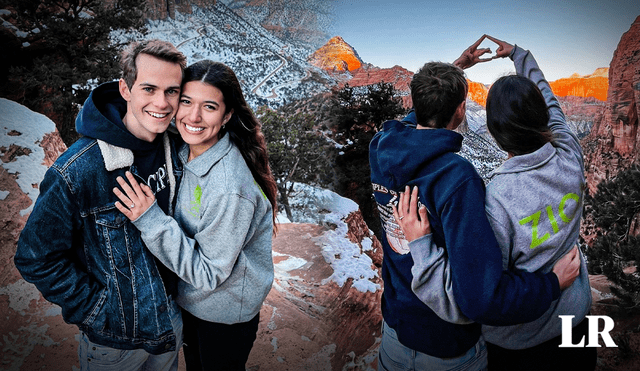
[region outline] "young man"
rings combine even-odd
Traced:
[[[82,370],[108,369],[129,370],[177,370],[178,352],[182,342],[182,322],[179,309],[172,298],[176,292],[176,277],[157,261],[144,245],[139,232],[115,206],[117,198],[111,190],[118,185],[116,178],[130,171],[152,188],[163,210],[170,214],[177,181],[169,137],[165,132],[178,107],[182,77],[187,58],[171,44],[157,39],[132,44],[121,54],[122,77],[120,81],[103,84],[91,93],[76,120],[77,131],[84,135],[58,158],[47,172],[40,186],[40,195],[20,237],[14,261],[25,280],[34,283],[46,299],[61,306],[64,321],[77,325],[81,333],[79,356]]]
[[[427,63],[413,78],[411,88],[414,110],[402,121],[388,121],[370,144],[371,177],[385,233],[382,237],[384,254],[382,275],[385,289],[382,299],[383,335],[379,353],[379,370],[407,369],[416,370],[484,370],[487,366],[486,346],[481,338],[481,324],[504,325],[531,321],[542,315],[553,301],[559,297],[560,288],[568,286],[577,275],[576,267],[579,263],[561,265],[557,275],[553,272],[545,274],[503,271],[501,251],[485,214],[485,194],[484,183],[471,164],[455,153],[461,149],[462,136],[454,131],[464,119],[466,108],[467,83],[462,70],[487,59],[479,59],[489,49],[477,49],[483,37],[463,53],[453,65],[439,62]],[[428,211],[435,245],[445,247],[449,259],[451,280],[446,279],[446,274],[434,275],[425,280],[430,285],[438,285],[438,290],[412,287],[414,263],[436,258],[423,251],[415,252],[401,231],[391,211],[406,186],[412,187]],[[462,315],[457,315],[458,308],[431,308],[421,300],[423,295],[443,296],[441,292],[454,296]]]

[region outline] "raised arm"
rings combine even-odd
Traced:
[[[501,58],[508,57],[513,60],[517,74],[526,77],[535,83],[542,93],[549,111],[550,119],[548,125],[554,136],[554,141],[556,145],[568,151],[574,152],[581,162],[583,157],[582,151],[579,140],[574,132],[567,125],[565,116],[556,97],[553,93],[549,84],[543,74],[531,52],[488,35],[486,35],[487,38],[499,45],[495,58]]]
[[[488,35],[483,35],[480,39],[463,51],[460,57],[452,63],[462,69],[466,69],[471,67],[478,63],[486,62],[491,60],[494,58],[479,58],[483,55],[487,53],[491,53],[490,48],[484,48],[478,49],[478,47],[487,36]]]

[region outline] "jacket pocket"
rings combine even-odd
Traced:
[[[107,289],[108,293],[105,304],[100,312],[95,318],[94,327],[97,331],[114,336],[132,336],[137,325],[135,321],[136,282],[135,265],[136,249],[141,250],[143,246],[138,231],[118,209],[102,210],[95,215],[96,230],[103,257],[100,268],[108,283]]]
[[[93,308],[89,314],[82,323],[82,325],[89,326],[93,327],[96,320],[100,315],[103,309],[106,300],[108,296],[109,283],[107,280],[107,283],[100,293],[100,297]]]

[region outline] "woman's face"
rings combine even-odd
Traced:
[[[184,141],[190,145],[190,159],[195,158],[217,143],[221,127],[228,121],[232,114],[233,110],[225,114],[226,108],[223,94],[218,88],[200,81],[191,81],[183,85],[178,110],[176,116],[176,125]]]

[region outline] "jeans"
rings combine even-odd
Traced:
[[[171,317],[172,324],[176,338],[176,350],[158,355],[151,354],[142,349],[127,350],[117,349],[92,343],[82,331],[78,350],[80,367],[81,371],[176,371],[178,368],[178,354],[182,343],[183,329],[182,318],[180,309],[173,299],[169,299],[168,309]]]
[[[396,332],[383,321],[382,338],[381,344],[379,348],[378,363],[378,371],[420,371],[424,370],[443,371],[483,371],[487,369],[487,352],[484,340],[481,337],[477,344],[464,354],[458,357],[445,359],[431,356],[411,349],[401,344],[397,338]]]

